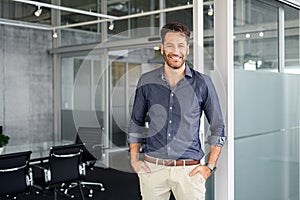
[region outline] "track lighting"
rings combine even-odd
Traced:
[[[113,21],[110,21],[110,24],[108,28],[109,30],[113,30],[114,29],[114,25]]]
[[[208,10],[208,16],[213,16],[214,12],[212,5],[213,4],[210,4]]]
[[[262,37],[264,36],[264,32],[259,32],[259,36]]]
[[[41,7],[39,5],[38,8],[34,13],[35,16],[38,17],[41,15],[42,11]]]

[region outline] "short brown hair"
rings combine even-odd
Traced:
[[[162,43],[164,43],[165,37],[165,35],[169,32],[180,32],[184,34],[186,38],[188,44],[190,36],[190,31],[187,27],[180,23],[172,22],[174,23],[169,23],[163,26],[160,32],[161,33],[161,37]]]

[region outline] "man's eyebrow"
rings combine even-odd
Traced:
[[[178,42],[180,43],[172,42],[167,42],[164,44],[186,44],[186,42]]]

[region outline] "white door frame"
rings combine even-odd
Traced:
[[[222,91],[225,95],[220,97],[220,100],[225,121],[227,141],[225,146],[224,146],[218,162],[218,169],[215,175],[215,200],[234,200],[234,67],[233,63],[234,57],[233,44],[233,0],[224,0],[220,1],[214,1],[214,70],[219,73],[222,80],[215,83],[217,91]]]

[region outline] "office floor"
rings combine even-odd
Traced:
[[[142,199],[140,195],[139,183],[137,175],[133,173],[124,172],[117,170],[109,168],[105,168],[95,167],[93,171],[89,171],[86,177],[87,181],[101,182],[105,187],[105,191],[100,191],[98,187],[93,186],[94,191],[94,195],[92,198],[88,197],[88,189],[83,189],[85,196],[85,200],[140,200]],[[54,196],[52,191],[48,191],[38,194],[37,195],[34,191],[27,195],[18,195],[16,200],[53,200]],[[70,194],[74,194],[75,196],[72,200],[80,200],[81,198],[77,187],[71,190]],[[66,200],[72,198],[67,198],[60,193],[58,193],[58,200]],[[171,194],[170,200],[176,200]],[[0,200],[8,200],[5,198],[0,198]]]

